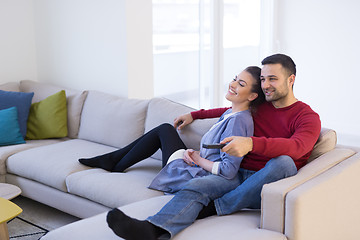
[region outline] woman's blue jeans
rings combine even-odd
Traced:
[[[208,205],[210,201],[214,200],[215,205],[218,215],[230,214],[239,211],[244,208],[250,208],[259,209],[261,205],[261,191],[264,184],[270,183],[288,177],[295,175],[297,173],[297,169],[292,159],[288,156],[280,156],[269,161],[264,168],[256,172],[240,168],[238,176],[231,180],[228,180],[222,177],[214,175],[193,179],[181,190],[155,215],[146,219],[153,224],[166,230],[173,236],[193,223],[204,206]]]

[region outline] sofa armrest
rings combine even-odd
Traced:
[[[322,155],[299,170],[299,172],[294,176],[272,183],[264,185],[262,191],[262,204],[261,228],[279,232],[284,232],[285,214],[285,200],[288,193],[299,186],[328,170],[334,166],[355,154],[353,150],[345,148],[336,148]]]
[[[360,212],[360,188],[357,186],[360,181],[360,153],[356,154],[320,175],[308,181],[289,193],[286,199],[285,233],[288,238],[296,240],[319,239],[333,240],[342,239],[359,239],[360,233],[360,228],[358,227]]]

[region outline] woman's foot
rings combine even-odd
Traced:
[[[101,156],[96,156],[98,157],[88,158],[83,158],[79,159],[79,162],[84,165],[91,167],[94,167],[101,168],[108,171],[112,171],[113,167],[114,167],[114,163],[112,163],[111,159]]]
[[[125,239],[130,240],[155,240],[163,234],[167,232],[166,231],[158,227],[147,221],[141,221],[130,217],[124,214],[123,212],[116,208],[115,208],[107,213],[107,221],[108,225],[113,231],[117,235]]]

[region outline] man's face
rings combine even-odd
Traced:
[[[262,67],[261,73],[261,86],[263,91],[265,95],[266,101],[276,103],[274,102],[285,100],[288,95],[292,85],[290,82],[289,76],[283,68],[281,64],[267,64]]]

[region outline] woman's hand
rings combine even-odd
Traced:
[[[176,118],[174,120],[173,126],[179,130],[180,130],[187,125],[193,122],[193,119],[190,113],[183,115]]]
[[[184,152],[184,156],[183,159],[188,165],[193,166],[199,166],[199,161],[201,161],[199,152],[192,149],[188,149]]]
[[[195,165],[196,166],[200,166],[201,163],[204,158],[203,159],[200,155],[200,152],[198,151],[192,151],[191,154],[191,158]]]
[[[196,151],[191,149],[190,151],[185,151],[184,156],[188,160],[184,160],[187,164],[191,166],[200,167],[209,172],[212,172],[213,162],[201,157],[199,151]],[[185,156],[186,154],[186,157]]]
[[[194,151],[193,149],[189,149],[185,150],[183,157],[184,162],[191,166],[194,166],[195,164],[195,163],[192,158],[191,156]]]

